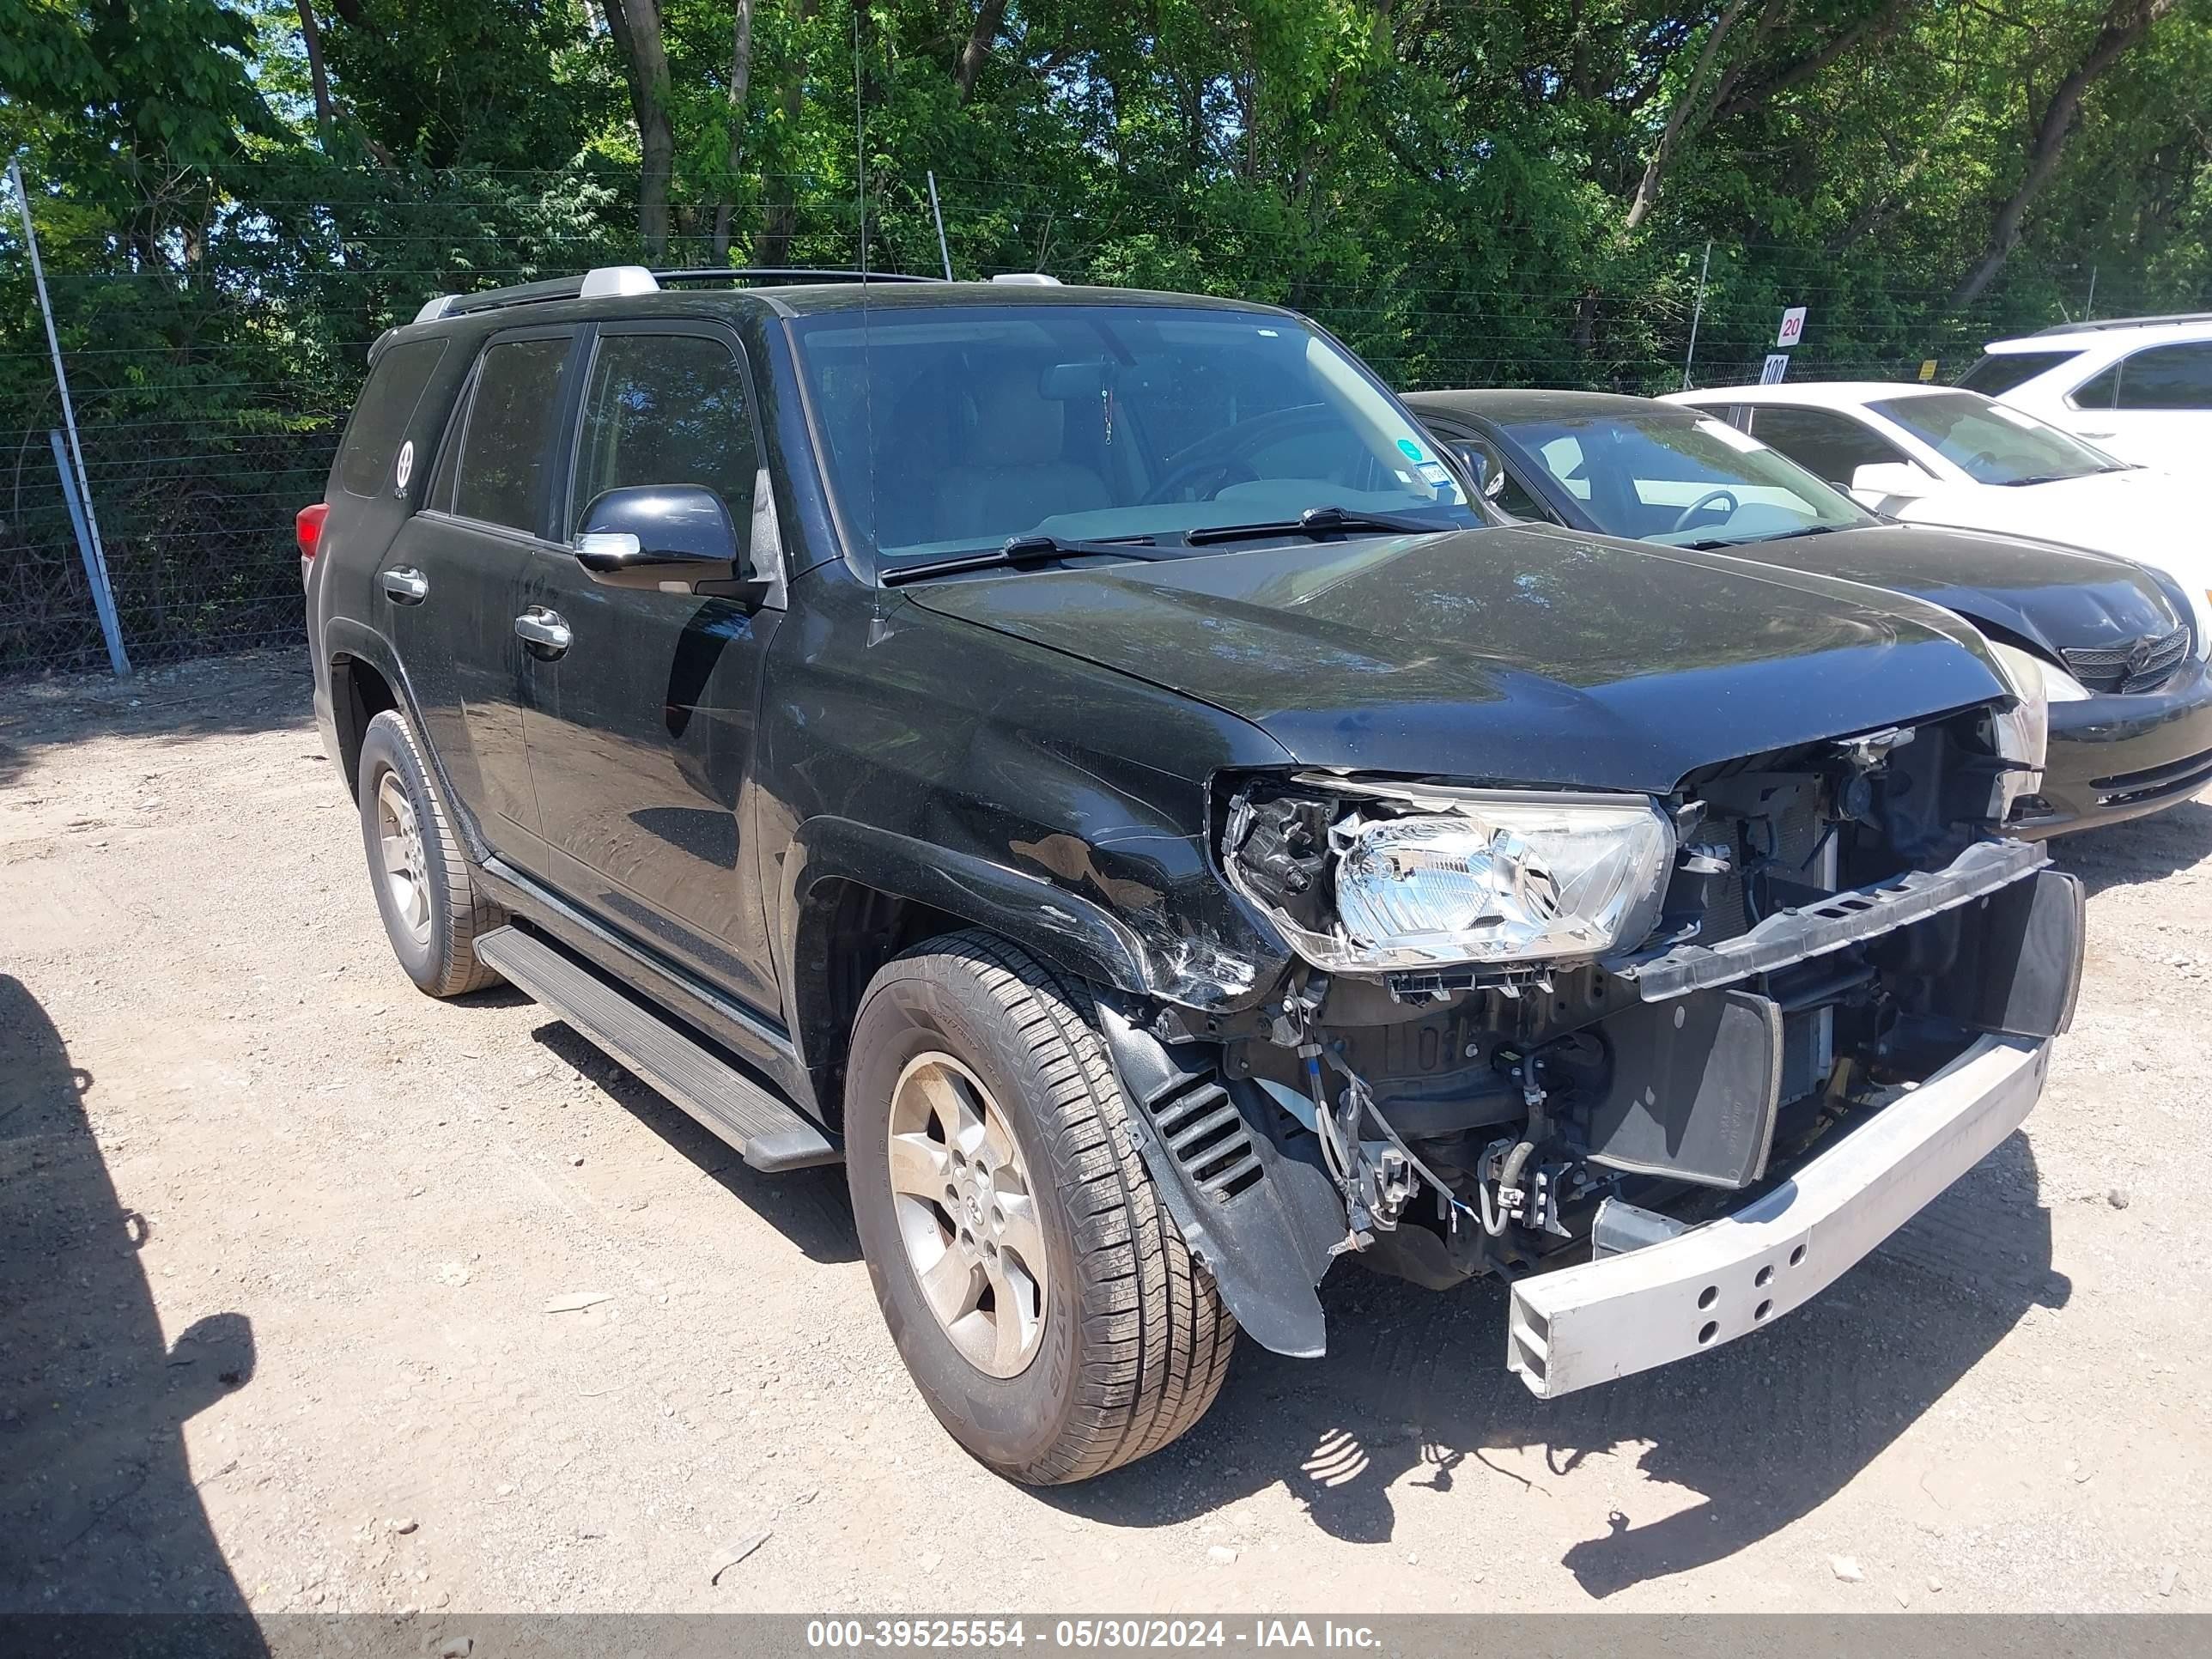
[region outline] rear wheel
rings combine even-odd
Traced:
[[[885,966],[869,988],[854,1028],[843,1127],[856,1223],[876,1291],[896,1344],[932,1410],[961,1445],[996,1472],[1031,1485],[1088,1479],[1159,1449],[1199,1420],[1221,1389],[1237,1327],[1157,1197],[1127,1129],[1129,1109],[1108,1057],[1088,993],[991,935],[969,933],[937,940]]]
[[[396,957],[418,988],[434,996],[456,996],[499,981],[499,975],[474,954],[475,938],[504,923],[505,915],[477,890],[470,866],[409,729],[398,712],[386,709],[371,720],[362,739],[357,789],[365,849],[380,912]]]

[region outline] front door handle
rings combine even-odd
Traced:
[[[514,632],[523,640],[532,654],[544,660],[556,659],[566,653],[572,641],[571,630],[558,613],[541,606],[532,606],[514,619]]]
[[[396,604],[409,605],[420,605],[428,595],[428,583],[423,574],[412,567],[394,567],[383,572],[380,580],[383,591]]]

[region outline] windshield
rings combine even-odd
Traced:
[[[1869,523],[1869,517],[1845,497],[1773,449],[1715,417],[1691,418],[1660,404],[1645,413],[1595,415],[1571,419],[1500,422],[1515,444],[1543,465],[1606,533],[1668,544],[1747,542]]]
[[[1442,530],[1481,523],[1429,439],[1360,364],[1317,333],[1287,317],[1151,305],[914,306],[823,313],[794,322],[799,357],[839,514],[847,531],[888,565],[998,547],[1016,537],[1173,541],[1194,529],[1295,520],[1312,507],[1424,516]]]
[[[2029,484],[2124,469],[2122,463],[2027,414],[1969,392],[1952,392],[1899,398],[1869,403],[1869,409],[1923,441],[1979,483],[1998,485]]]

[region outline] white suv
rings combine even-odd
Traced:
[[[2126,460],[2176,473],[2200,467],[2212,451],[2212,313],[2163,317],[2122,319],[2057,327],[2018,338],[1992,342],[1960,384],[2038,416]]]

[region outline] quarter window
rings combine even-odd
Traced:
[[[694,484],[720,494],[743,535],[750,516],[758,461],[738,366],[726,344],[700,335],[647,333],[606,335],[601,339],[587,383],[570,505],[572,524],[593,498],[611,489],[642,485]]]
[[[528,339],[493,344],[483,355],[465,431],[456,479],[453,510],[458,515],[535,533],[540,526],[550,440],[560,414],[562,380],[571,343],[567,337]]]
[[[404,440],[432,376],[447,347],[444,338],[431,338],[397,344],[379,356],[345,431],[338,468],[339,483],[349,494],[372,499],[394,490],[398,482],[393,466],[400,443]]]

